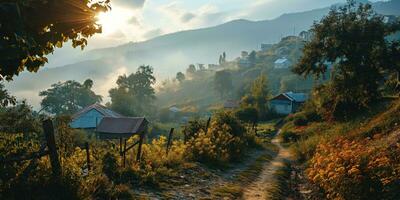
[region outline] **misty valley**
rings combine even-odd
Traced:
[[[0,199],[103,199],[107,200],[128,199],[281,199],[310,200],[317,199],[354,200],[373,199],[397,200],[400,196],[400,1],[329,0],[325,2],[314,0],[288,1],[208,1],[110,0],[66,0],[30,1],[0,0]]]

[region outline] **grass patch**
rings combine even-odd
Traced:
[[[211,194],[213,199],[220,199],[224,198],[233,199],[241,199],[239,198],[243,195],[243,191],[242,188],[239,184],[229,183],[228,184],[221,186],[218,187],[213,190]]]

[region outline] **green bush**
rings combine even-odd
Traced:
[[[300,136],[293,132],[289,131],[283,131],[285,132],[281,132],[281,137],[284,143],[285,141],[285,143],[292,142],[296,142],[300,137]]]
[[[191,159],[208,164],[223,165],[240,158],[249,146],[256,146],[257,142],[254,136],[247,133],[245,129],[238,119],[230,112],[219,112],[213,118],[210,128],[206,131],[202,129],[195,135],[197,136],[190,139],[187,144],[187,151]]]

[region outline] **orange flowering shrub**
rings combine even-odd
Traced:
[[[321,187],[325,192],[328,199],[399,199],[400,195],[400,147],[399,140],[389,144],[384,139],[377,142],[366,139],[356,141],[352,141],[341,137],[328,143],[318,145],[315,155],[310,162],[310,166],[307,172],[309,179]]]

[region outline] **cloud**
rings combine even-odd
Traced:
[[[136,9],[140,9],[143,8],[144,4],[145,4],[146,0],[112,0],[111,3],[112,5],[116,5],[119,6],[132,8]]]
[[[140,24],[139,20],[136,16],[132,16],[132,18],[127,21],[128,23],[133,25],[140,26]]]
[[[195,18],[195,15],[192,13],[188,13],[190,12],[183,14],[181,17],[181,21],[184,23],[186,23],[190,21],[194,18]]]

